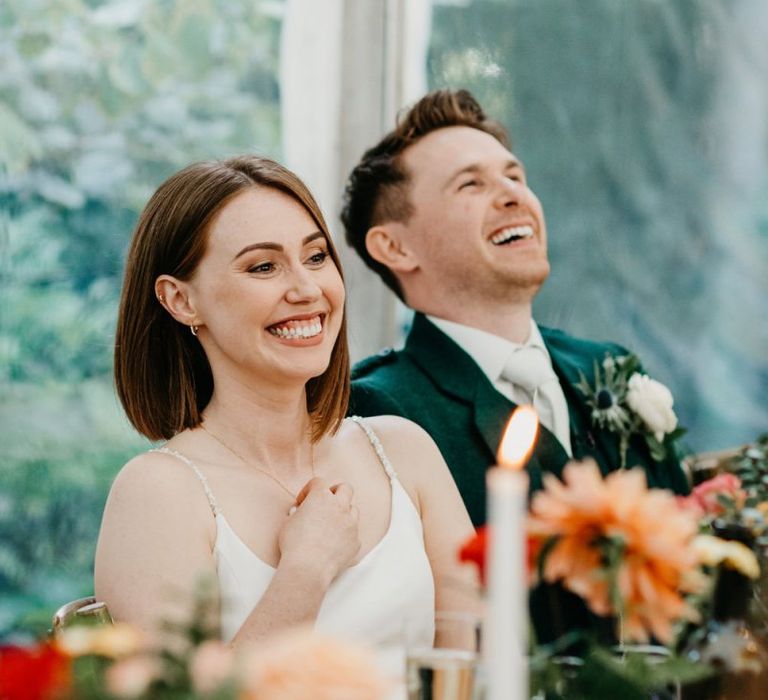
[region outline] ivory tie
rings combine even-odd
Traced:
[[[556,436],[567,452],[571,456],[569,420],[568,408],[562,388],[544,349],[535,345],[525,345],[516,349],[507,361],[501,373],[501,377],[523,392],[539,414],[540,422]]]

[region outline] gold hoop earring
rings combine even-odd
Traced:
[[[191,325],[193,326],[190,326],[190,330],[193,336],[197,337],[198,335],[198,329],[199,327],[195,325]]]

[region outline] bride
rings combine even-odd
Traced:
[[[116,333],[115,386],[129,420],[140,433],[164,444],[129,461],[116,477],[105,508],[95,561],[95,592],[118,620],[130,621],[152,635],[160,622],[188,614],[195,585],[204,576],[216,582],[222,638],[236,647],[284,627],[307,623],[342,638],[371,644],[432,643],[435,610],[465,609],[471,604],[455,552],[473,530],[461,499],[435,444],[417,425],[396,417],[344,420],[349,390],[349,363],[344,312],[345,291],[338,257],[320,211],[305,185],[291,172],[267,158],[245,156],[225,161],[197,163],[174,175],[157,190],[142,213],[129,249]]]

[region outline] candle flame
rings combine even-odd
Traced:
[[[515,409],[509,421],[501,442],[498,453],[498,461],[501,466],[512,469],[519,470],[523,469],[534,447],[538,431],[539,420],[536,410],[531,405],[524,405]]]

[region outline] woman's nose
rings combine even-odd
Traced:
[[[322,290],[310,271],[304,269],[292,273],[288,288],[286,292],[286,300],[291,303],[306,303],[316,301],[322,294]]]

